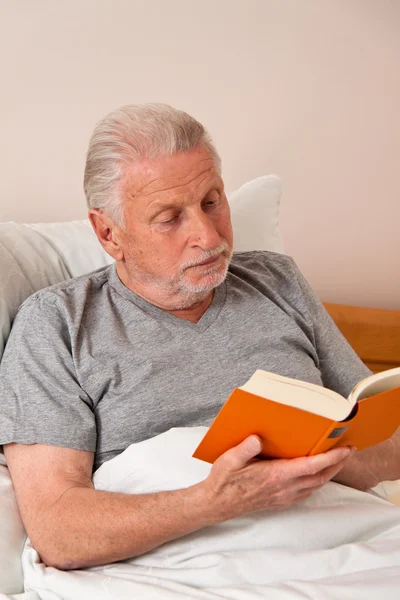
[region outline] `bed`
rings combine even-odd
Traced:
[[[400,509],[400,493],[398,482],[383,482],[371,495],[330,483],[322,494],[268,522],[257,518],[242,519],[185,537],[183,541],[173,542],[135,560],[79,571],[64,572],[45,567],[25,536],[4,458],[0,454],[0,599],[31,600],[107,599],[112,598],[169,599],[198,598],[204,600],[274,598],[293,600],[312,598],[332,600],[359,597],[366,599],[382,594],[386,600],[397,599],[400,582]],[[35,290],[108,264],[110,260],[98,244],[86,220],[67,223],[26,225],[13,223],[0,224],[0,357],[15,313],[22,301]],[[205,465],[190,462],[191,450],[203,434],[202,427],[190,431],[174,430],[140,444],[136,444],[95,472],[95,485],[100,489],[122,489],[128,493],[146,492],[149,485],[153,491],[188,485],[206,476]],[[327,303],[326,308],[339,328],[368,367],[375,372],[400,365],[400,312]],[[230,197],[237,250],[262,249],[283,252],[283,245],[279,225],[280,180],[275,176],[265,176],[246,184]],[[268,578],[259,558],[262,553],[269,552],[270,572]],[[273,549],[262,546],[269,536],[273,542]],[[265,223],[254,231],[254,222]],[[318,534],[309,537],[313,527]],[[352,536],[362,541],[355,544]],[[302,526],[295,532],[295,523]]]
[[[382,309],[348,306],[340,304],[324,303],[325,307],[340,330],[363,361],[374,373],[400,366],[400,310],[386,310]]]

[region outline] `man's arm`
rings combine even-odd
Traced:
[[[353,454],[346,463],[341,471],[334,477],[334,481],[348,486],[357,488],[361,490],[366,490],[374,487],[382,481],[400,479],[400,427],[390,439]]]
[[[28,534],[44,563],[61,569],[82,568],[122,560],[145,553],[164,543],[205,527],[249,512],[280,509],[308,496],[332,478],[343,466],[351,452],[348,448],[338,448],[317,456],[287,460],[256,461],[252,460],[260,451],[260,443],[257,437],[251,436],[243,442],[220,457],[213,465],[210,474],[203,482],[182,490],[135,495],[94,490],[91,478],[94,453],[40,444],[29,445],[7,444],[4,449],[13,481],[22,518]]]

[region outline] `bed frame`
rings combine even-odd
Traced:
[[[373,372],[377,372],[396,367],[400,367],[400,310],[389,310],[357,307],[330,303],[323,304],[340,330],[363,361]]]

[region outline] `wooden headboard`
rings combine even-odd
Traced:
[[[357,307],[330,303],[323,304],[340,330],[363,361],[373,372],[377,372],[400,366],[400,310],[389,310]]]

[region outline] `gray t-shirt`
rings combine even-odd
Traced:
[[[37,292],[24,302],[16,317],[0,368],[0,443],[39,443],[95,451],[95,468],[120,453],[131,444],[154,436],[174,427],[209,425],[233,389],[243,384],[258,368],[325,386],[347,396],[355,384],[370,373],[343,337],[290,257],[267,251],[234,253],[226,280],[215,291],[212,304],[196,324],[171,315],[142,299],[122,284],[113,265]]]

